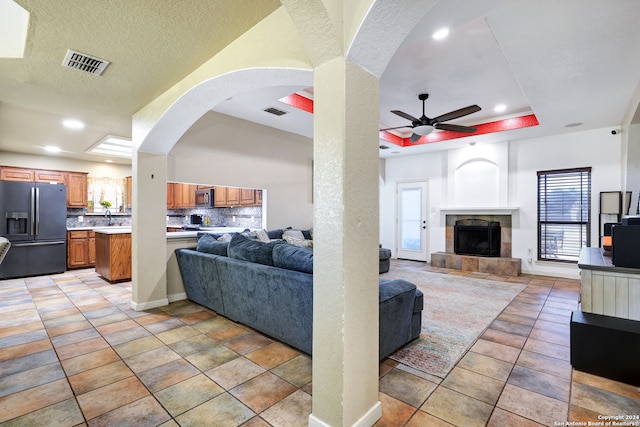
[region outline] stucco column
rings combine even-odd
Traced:
[[[319,66],[314,73],[314,298],[313,341],[313,407],[309,422],[309,426],[371,426],[381,415],[381,406],[378,400],[378,244],[379,237],[378,178],[378,79],[342,56]]]
[[[132,296],[131,307],[137,310],[143,310],[168,304],[166,278],[166,194],[167,156],[162,154],[152,154],[138,151],[134,151],[132,166],[132,196],[133,200],[132,207]]]

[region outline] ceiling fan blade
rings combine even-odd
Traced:
[[[393,113],[397,115],[413,122],[419,122],[419,119],[416,118],[408,114],[398,110],[391,110],[391,113]]]
[[[442,122],[455,119],[461,117],[474,113],[482,109],[477,105],[472,105],[467,107],[466,107],[444,114],[433,119],[432,120],[436,122]]]
[[[379,129],[379,131],[386,131],[396,129],[405,128],[409,128],[413,126],[409,125],[406,125],[404,126],[393,127],[389,128]]]
[[[477,129],[476,128],[459,125],[442,123],[436,123],[434,126],[436,129],[450,131],[471,133],[476,131]]]
[[[410,138],[410,142],[417,142],[421,137],[422,136],[414,133],[413,133]]]

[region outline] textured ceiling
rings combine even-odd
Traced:
[[[456,148],[472,141],[489,142],[521,139],[619,125],[628,110],[640,77],[640,0],[438,0],[410,32],[380,78],[380,124],[386,127],[401,126],[408,122],[388,111],[397,109],[419,117],[422,107],[416,96],[424,91],[430,94],[425,113],[431,117],[473,104],[481,105],[483,111],[455,120],[451,123],[472,125],[533,112],[541,124],[535,127],[430,144],[381,151],[381,157]],[[280,6],[279,0],[93,0],[16,0],[32,13],[25,59],[0,59],[0,150],[42,154],[42,144],[62,144],[66,157],[87,158],[83,151],[107,134],[131,136],[131,115],[144,106]],[[313,123],[311,114],[278,103],[284,92],[304,89],[294,88],[266,88],[237,96],[215,107],[215,111],[310,137]],[[91,75],[60,66],[68,48],[111,61],[102,77]],[[86,120],[87,128],[80,132],[71,132],[58,126],[61,118],[71,116]],[[431,39],[432,32],[445,25],[452,29],[449,38],[439,43]],[[287,109],[291,113],[277,118],[261,111],[270,106]],[[507,104],[507,111],[499,114],[492,111],[497,103]]]
[[[279,0],[101,0],[97,1],[77,0],[16,0],[20,5],[30,12],[29,32],[24,59],[0,59],[0,113],[14,107],[44,113],[73,116],[99,128],[112,128],[110,133],[131,136],[131,115],[148,103],[207,60],[280,6]],[[60,66],[68,49],[72,49],[111,62],[101,77]],[[77,143],[89,146],[103,135],[92,141],[84,140]]]

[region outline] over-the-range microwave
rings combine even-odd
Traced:
[[[214,207],[214,189],[212,188],[210,189],[196,190],[195,197],[195,206],[197,207],[210,208]]]

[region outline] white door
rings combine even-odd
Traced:
[[[398,248],[397,255],[398,258],[422,261],[426,261],[428,252],[427,237],[428,223],[427,225],[428,201],[428,197],[427,182],[421,181],[422,182],[399,183],[397,191],[398,196],[397,247]]]

